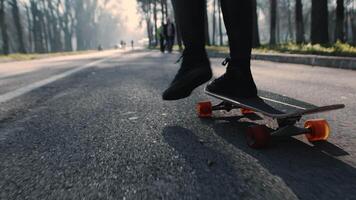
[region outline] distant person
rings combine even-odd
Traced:
[[[134,49],[134,40],[131,40],[131,48]]]
[[[173,49],[175,38],[175,27],[174,25],[168,17],[167,22],[167,24],[165,26],[165,34],[166,44],[166,48],[169,53],[171,53]]]
[[[160,50],[163,54],[166,48],[165,43],[165,33],[164,35],[165,24],[162,22],[160,27],[158,28],[157,32],[157,36],[159,40],[160,48]]]
[[[98,51],[103,51],[103,46],[100,44],[98,47]]]
[[[122,39],[120,43],[122,48],[123,49],[125,50],[126,48],[126,44]]]
[[[229,41],[230,53],[230,59],[226,60],[227,67],[225,74],[208,84],[208,90],[218,94],[231,97],[246,98],[252,98],[257,96],[257,89],[251,73],[250,66],[252,39],[252,0],[221,0],[221,5],[225,24]],[[194,89],[208,81],[212,78],[212,71],[205,47],[204,14],[205,4],[205,0],[172,0],[178,20],[185,48],[183,52],[181,65],[180,69],[168,88],[163,94],[163,100],[176,100],[188,97]]]

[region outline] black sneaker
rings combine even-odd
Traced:
[[[177,100],[188,97],[194,89],[210,80],[212,77],[212,72],[210,67],[210,63],[207,57],[198,61],[194,61],[194,59],[186,59],[182,56],[183,61],[179,70],[174,79],[170,85],[168,89],[165,90],[162,96],[164,100]]]
[[[252,98],[257,97],[257,89],[250,70],[242,70],[237,67],[231,67],[228,59],[224,61],[225,65],[229,63],[225,74],[208,84],[207,89],[209,91],[223,96],[227,96],[231,98]]]

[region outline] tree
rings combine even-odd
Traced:
[[[73,9],[72,10],[73,4],[72,0],[65,0],[64,5],[64,13],[60,23],[60,25],[64,33],[64,41],[65,51],[73,51],[72,40],[74,25],[74,19],[72,15]]]
[[[19,52],[24,53],[26,53],[26,49],[25,47],[23,35],[23,31],[21,21],[21,16],[20,14],[17,0],[12,0],[10,4],[11,4],[12,8],[12,13],[15,25],[17,32],[17,37],[19,44]]]
[[[328,22],[328,1],[326,0],[312,0],[311,27],[311,40],[312,44],[325,44],[329,43]]]
[[[216,0],[213,0],[213,7],[212,18],[213,22],[212,20],[213,25],[212,30],[212,44],[215,45],[216,45],[216,39],[215,41],[216,37],[216,2],[217,4]]]
[[[296,43],[299,44],[304,43],[305,41],[304,32],[304,28],[303,11],[303,7],[302,0],[296,0],[295,13],[295,17],[296,23],[295,21],[296,27]]]
[[[219,28],[220,42],[220,46],[223,46],[223,39],[222,24],[222,19],[221,6],[221,2],[222,1],[218,0],[218,12],[219,20],[218,18],[219,22]]]
[[[153,0],[153,8],[154,24],[155,40],[155,46],[159,45],[158,44],[158,36],[157,31],[158,33],[157,17],[157,4],[156,0]]]
[[[33,51],[33,46],[32,31],[31,18],[30,9],[28,5],[25,6],[26,10],[27,23],[28,37],[28,51],[31,52]]]
[[[43,35],[42,28],[40,20],[40,15],[41,15],[40,11],[37,6],[37,3],[34,1],[36,0],[30,0],[30,4],[32,17],[32,31],[34,42],[34,46],[35,52],[40,53],[44,53],[45,51],[43,41]]]
[[[10,50],[8,36],[8,31],[6,22],[5,5],[5,0],[0,0],[0,25],[2,37],[3,44],[2,48],[3,54],[8,55]]]
[[[209,26],[208,15],[207,0],[204,0],[204,14],[205,34],[206,45],[210,45],[209,46],[211,45],[210,41]]]
[[[252,0],[253,6],[253,37],[252,46],[253,48],[261,46],[260,45],[259,31],[258,22],[257,5],[257,1],[256,0]]]
[[[165,0],[160,0],[161,6],[161,17],[162,15],[161,21],[164,22],[166,21],[165,16],[166,18],[165,5]]]
[[[275,45],[276,43],[276,36],[277,20],[277,0],[270,0],[270,16],[271,14],[270,23],[270,45]]]
[[[335,35],[335,39],[344,42],[345,40],[344,23],[345,14],[344,1],[345,0],[337,0],[336,17],[336,22]]]
[[[179,23],[179,18],[178,18],[176,13],[174,11],[174,15],[176,28],[177,42],[179,47],[179,51],[183,51],[183,45],[181,31],[180,31],[181,29]],[[173,8],[176,6],[175,3],[175,1],[171,1]]]

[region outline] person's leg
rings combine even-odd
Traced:
[[[160,37],[160,50],[163,54],[164,52],[164,48],[165,50],[164,43],[164,38],[162,37]]]
[[[175,11],[177,22],[179,25],[183,41],[185,48],[183,54],[183,58],[180,69],[167,90],[163,94],[163,100],[175,100],[184,98],[189,96],[194,89],[204,83],[210,80],[212,76],[210,65],[205,49],[204,26],[204,0],[172,0],[173,6]]]
[[[174,44],[174,39],[176,39],[172,36],[170,36],[170,39],[168,40],[170,40],[169,53],[172,53],[173,48]]]
[[[217,91],[221,91],[222,93],[237,97],[253,97],[257,95],[257,90],[250,69],[250,65],[252,42],[252,28],[253,24],[252,19],[252,0],[220,0],[229,41],[230,51],[230,57],[227,69],[226,74],[212,83],[210,89]]]

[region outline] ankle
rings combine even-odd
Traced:
[[[204,62],[209,61],[208,56],[206,52],[205,48],[193,48],[195,49],[190,48],[186,48],[183,52],[183,58],[189,62]]]

